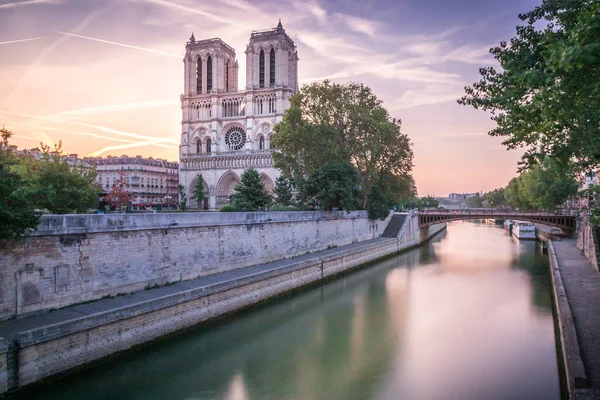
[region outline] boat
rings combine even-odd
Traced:
[[[513,222],[512,233],[517,239],[522,240],[536,240],[536,234],[535,225],[531,222],[514,220]]]

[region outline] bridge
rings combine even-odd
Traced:
[[[576,229],[576,216],[561,212],[550,212],[536,211],[526,212],[513,211],[502,209],[468,209],[448,210],[432,209],[430,210],[419,210],[419,228],[423,228],[440,223],[444,223],[461,220],[486,219],[504,219],[528,221],[556,227],[572,232]]]

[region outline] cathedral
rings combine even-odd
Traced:
[[[298,57],[295,45],[280,23],[274,29],[251,32],[249,43],[246,48],[246,90],[238,90],[238,66],[235,50],[218,38],[196,40],[193,34],[187,43],[184,61],[184,92],[181,96],[182,124],[179,183],[184,186],[189,208],[198,208],[198,202],[191,199],[200,175],[203,182],[206,200],[199,206],[204,209],[215,210],[228,203],[236,185],[240,182],[240,176],[246,168],[253,167],[258,171],[265,186],[271,191],[280,172],[273,166],[271,154],[271,141],[274,125],[281,120],[284,112],[290,105],[289,99],[298,89]]]

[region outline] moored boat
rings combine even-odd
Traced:
[[[522,240],[536,240],[535,225],[531,222],[523,221],[519,221],[515,220],[513,223],[512,233],[517,239]]]

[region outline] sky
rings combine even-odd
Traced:
[[[186,42],[193,31],[196,40],[218,37],[235,49],[240,67],[239,88],[245,87],[245,50],[251,31],[274,28],[279,20],[298,47],[300,85],[327,79],[342,83],[353,81],[364,82],[383,101],[391,116],[402,119],[402,129],[414,143],[414,174],[419,195],[447,196],[451,192],[484,192],[506,185],[516,174],[520,151],[507,151],[499,139],[486,134],[494,126],[487,113],[456,104],[467,86],[479,80],[479,68],[496,64],[488,49],[514,36],[519,14],[533,9],[541,0],[144,0],[0,0],[0,123],[13,133],[12,143],[24,149],[61,142],[64,151],[82,156],[139,155],[177,160],[181,125],[180,95],[183,91],[183,58]]]

